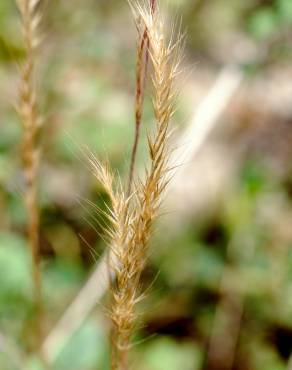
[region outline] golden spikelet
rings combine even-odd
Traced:
[[[153,106],[156,123],[154,132],[148,135],[148,145],[151,164],[143,181],[136,181],[134,188],[130,194],[125,194],[120,183],[117,189],[113,189],[114,178],[108,167],[97,162],[93,156],[89,158],[96,177],[103,185],[109,194],[111,201],[111,205],[108,214],[112,226],[108,232],[111,253],[110,260],[110,267],[115,276],[115,281],[112,285],[111,293],[110,314],[113,326],[111,336],[112,347],[111,364],[111,370],[128,370],[128,354],[132,336],[137,320],[136,305],[142,297],[139,288],[140,276],[146,263],[153,222],[157,215],[162,199],[163,193],[169,181],[169,170],[168,166],[170,151],[168,143],[169,139],[169,128],[170,120],[174,111],[174,81],[179,70],[180,51],[179,42],[172,43],[167,40],[165,34],[165,29],[159,9],[153,12],[153,1],[148,5],[141,5],[137,2],[130,2],[135,17],[138,30],[140,36],[147,32],[147,46],[152,66]]]
[[[88,157],[94,175],[108,193],[111,203],[107,213],[107,217],[110,222],[111,226],[107,231],[107,235],[110,249],[109,258],[109,265],[110,271],[114,271],[115,281],[112,286],[112,297],[110,313],[114,329],[112,332],[112,353],[113,368],[120,368],[119,364],[123,361],[120,356],[124,351],[120,350],[120,346],[124,343],[129,343],[129,336],[133,329],[131,326],[134,320],[129,320],[129,315],[134,312],[133,308],[135,296],[129,286],[129,277],[131,266],[133,259],[128,249],[133,231],[133,219],[134,215],[130,207],[131,198],[127,197],[123,190],[120,182],[115,190],[114,177],[110,170],[108,165],[100,162],[90,153]]]

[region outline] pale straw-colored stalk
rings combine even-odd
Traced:
[[[146,83],[148,71],[149,57],[149,39],[147,29],[145,26],[137,25],[138,35],[139,35],[137,51],[136,66],[136,81],[135,104],[135,127],[134,142],[131,155],[129,177],[127,194],[129,195],[131,192],[132,184],[134,176],[134,171],[140,135],[142,120],[143,109],[145,92]],[[150,8],[153,15],[156,8],[156,0],[150,0]]]

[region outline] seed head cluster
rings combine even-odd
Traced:
[[[167,40],[165,33],[165,27],[160,10],[157,5],[154,13],[152,3],[147,5],[136,2],[129,2],[135,18],[140,40],[144,37],[147,32],[148,50],[151,64],[152,96],[155,124],[153,132],[148,132],[148,146],[150,165],[145,170],[144,179],[135,179],[130,195],[124,191],[120,181],[115,180],[108,165],[103,165],[91,156],[90,161],[96,177],[103,185],[110,197],[111,205],[108,211],[108,217],[111,223],[111,228],[106,232],[109,238],[110,254],[109,261],[110,269],[114,272],[115,280],[112,284],[111,290],[110,315],[112,322],[112,333],[111,337],[112,345],[111,370],[128,370],[128,355],[131,342],[131,337],[137,323],[138,316],[136,305],[141,299],[143,292],[140,291],[140,277],[147,260],[148,250],[154,221],[158,214],[165,189],[170,181],[169,170],[169,160],[171,151],[169,147],[170,129],[170,122],[174,111],[176,92],[174,86],[174,82],[179,71],[180,59],[180,43]],[[118,186],[114,185],[118,182]]]

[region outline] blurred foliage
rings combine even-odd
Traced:
[[[240,161],[229,192],[212,208],[198,214],[189,212],[178,228],[162,223],[156,232],[149,264],[143,276],[143,284],[147,290],[147,299],[140,305],[146,321],[137,334],[133,362],[138,370],[225,370],[207,366],[207,354],[216,311],[226,294],[220,290],[221,277],[229,273],[228,294],[242,297],[244,306],[235,358],[234,370],[284,370],[292,349],[292,283],[291,216],[291,174],[282,175],[270,168],[263,159],[272,160],[273,155],[246,150],[245,157]],[[102,227],[106,222],[86,200],[94,202],[103,210],[108,199],[90,174],[80,147],[84,145],[103,158],[108,158],[122,178],[126,177],[133,132],[133,98],[135,55],[135,28],[125,1],[113,0],[47,1],[45,5],[44,44],[38,66],[40,103],[45,125],[41,140],[43,146],[40,182],[42,276],[45,294],[46,328],[51,328],[79,290],[104,248]],[[24,355],[29,369],[40,369],[38,359],[33,357],[31,328],[34,314],[30,273],[30,262],[25,233],[26,216],[21,195],[24,187],[19,154],[22,131],[14,109],[17,84],[17,63],[22,61],[23,49],[17,11],[13,1],[0,1],[0,77],[1,81],[0,124],[0,369],[16,370]],[[190,63],[199,60],[210,72],[223,64],[260,64],[255,73],[262,74],[266,65],[290,62],[292,39],[292,0],[172,0],[166,2],[171,15],[183,13],[183,24],[187,30],[186,53]],[[55,370],[78,369],[108,369],[108,346],[104,311],[98,307],[69,341],[54,365]],[[145,127],[152,127],[151,102],[146,100]],[[145,162],[145,134],[140,145],[139,160],[141,169]],[[230,332],[223,326],[221,334],[223,345]],[[178,117],[184,116],[184,112],[178,111]]]

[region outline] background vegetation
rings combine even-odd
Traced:
[[[144,316],[132,360],[138,370],[228,370],[278,370],[287,369],[292,350],[292,210],[291,205],[292,183],[291,171],[292,143],[292,2],[288,0],[171,0],[166,3],[167,18],[173,19],[181,13],[183,26],[187,30],[185,67],[186,72],[179,83],[181,94],[175,120],[178,134],[189,125],[193,115],[225,66],[235,66],[242,77],[241,83],[200,150],[187,165],[164,203],[167,214],[162,216],[152,244],[150,260],[142,279],[147,289],[147,299],[140,305]],[[45,296],[45,328],[49,332],[81,288],[105,247],[96,213],[88,204],[87,199],[104,208],[105,195],[95,182],[80,154],[80,145],[86,145],[102,158],[108,157],[113,167],[126,177],[134,131],[133,108],[135,77],[135,28],[126,1],[112,0],[47,1],[42,29],[44,37],[38,68],[38,87],[45,126],[40,140],[43,148],[40,182],[42,276]],[[16,63],[22,60],[24,53],[17,9],[13,1],[0,2],[0,324],[0,369],[38,368],[38,364],[32,353],[33,343],[31,326],[34,314],[30,273],[30,262],[25,232],[26,217],[22,196],[24,182],[19,155],[22,130],[14,109],[18,81]],[[60,350],[52,369],[106,369],[108,365],[107,318],[100,303]],[[151,103],[147,101],[143,128],[152,126]],[[143,169],[145,149],[142,139],[138,162]]]

